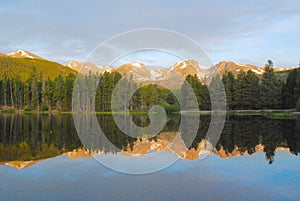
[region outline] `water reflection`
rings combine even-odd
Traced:
[[[60,155],[64,153],[71,158],[82,157],[89,157],[96,153],[118,153],[129,156],[142,156],[154,150],[160,150],[169,152],[181,158],[189,160],[193,160],[198,158],[200,153],[204,152],[217,155],[224,158],[233,157],[263,151],[268,162],[272,164],[276,152],[282,150],[288,150],[293,154],[298,154],[300,149],[300,120],[279,120],[269,119],[262,116],[227,116],[225,126],[221,136],[215,146],[210,149],[212,145],[205,139],[207,131],[209,127],[210,119],[209,115],[202,115],[198,130],[197,136],[192,138],[188,130],[183,131],[178,135],[178,130],[181,122],[180,115],[175,115],[169,116],[168,120],[163,130],[156,137],[148,138],[144,133],[138,138],[131,137],[126,135],[120,131],[115,124],[111,115],[97,115],[97,120],[105,136],[99,136],[96,130],[94,136],[91,132],[86,136],[88,139],[86,144],[83,139],[80,139],[77,135],[72,115],[42,115],[32,114],[28,115],[22,114],[0,114],[0,164],[7,163],[20,168],[28,166],[33,164],[40,160]],[[147,115],[135,115],[131,117],[134,123],[140,126],[146,126],[150,123]],[[89,122],[89,115],[82,116],[84,124]],[[81,140],[85,146],[84,150]],[[28,161],[22,163],[19,161]]]
[[[20,160],[24,161],[29,160],[36,160],[43,159],[59,155],[64,152],[82,147],[81,142],[76,133],[76,130],[74,126],[73,121],[70,115],[34,115],[12,114],[0,114],[0,161],[5,161]]]

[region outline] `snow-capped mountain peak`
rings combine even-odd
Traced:
[[[82,63],[77,61],[72,61],[67,64],[67,66],[81,73],[85,74],[90,72],[94,73],[99,72],[99,73],[116,71],[120,73],[121,75],[134,80],[141,83],[168,83],[178,82],[178,76],[185,77],[189,75],[196,75],[201,81],[206,82],[210,82],[215,75],[218,74],[221,76],[227,72],[232,72],[236,77],[241,71],[248,72],[249,70],[261,77],[265,71],[264,68],[259,67],[249,64],[241,64],[236,62],[228,61],[223,61],[215,65],[207,67],[201,67],[196,60],[185,60],[176,63],[168,68],[158,69],[152,69],[148,66],[142,63],[137,62],[127,63],[122,65],[117,68],[113,68],[109,66],[99,66],[95,64],[87,62]],[[290,68],[280,68],[274,67],[275,72],[287,70]]]
[[[142,63],[137,62],[133,62],[128,64],[136,67],[144,67],[146,66]]]
[[[74,60],[70,61],[70,62],[66,64],[66,66],[75,70],[76,70],[83,64],[81,62]]]
[[[232,62],[238,66],[243,67],[247,67],[247,65],[238,63],[239,62]]]
[[[14,52],[12,52],[6,55],[14,58],[23,58],[38,59],[43,59],[43,58],[36,55],[32,53],[25,50],[18,50]]]
[[[173,69],[177,68],[184,69],[188,66],[189,61],[179,61],[181,62],[177,62],[173,67]]]
[[[88,74],[90,72],[94,73],[98,73],[111,72],[115,70],[112,67],[108,66],[101,66],[94,64],[90,62],[81,62],[74,60],[73,60],[66,64],[66,66],[73,69],[74,70],[83,74]]]

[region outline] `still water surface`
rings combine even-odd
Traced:
[[[180,123],[180,115],[170,116],[165,127],[158,136],[148,139],[144,136],[138,139],[127,136],[118,129],[110,115],[100,115],[96,117],[107,139],[113,144],[97,143],[97,156],[120,161],[129,157],[139,157],[145,160],[140,160],[139,166],[145,168],[156,165],[147,163],[147,155],[152,152],[156,152],[162,156],[180,158],[177,162],[167,168],[155,173],[143,175],[130,175],[116,172],[103,166],[92,157],[96,152],[88,152],[83,146],[74,126],[72,115],[39,115],[1,114],[0,119],[0,176],[1,180],[0,189],[0,200],[166,200],[299,200],[300,194],[298,190],[300,182],[300,161],[298,155],[300,148],[300,120],[281,120],[269,119],[262,116],[228,116],[220,139],[206,157],[202,157],[200,153],[206,149],[205,137],[210,121],[210,116],[201,116],[201,120],[196,138],[183,152],[168,146],[174,139]],[[133,116],[134,121],[137,125],[144,126],[149,124],[149,119],[145,116]],[[183,132],[177,145],[181,147],[185,145],[188,139]]]

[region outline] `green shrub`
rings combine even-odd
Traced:
[[[17,111],[14,109],[7,109],[3,110],[0,110],[0,113],[14,113]]]
[[[48,107],[44,105],[41,107],[41,111],[44,112],[48,111]]]
[[[27,107],[24,109],[25,114],[26,113],[29,113],[33,110],[31,108]]]

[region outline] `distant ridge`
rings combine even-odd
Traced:
[[[0,57],[7,57],[7,55],[0,52]]]
[[[25,50],[17,50],[19,51],[12,52],[8,54],[7,55],[7,56],[15,58],[23,58],[38,59],[45,60],[45,59],[32,53]]]
[[[264,67],[260,67],[250,64],[242,64],[231,61],[222,61],[212,66],[202,68],[196,60],[186,60],[178,62],[169,68],[159,69],[152,69],[140,62],[136,62],[126,63],[116,68],[98,65],[90,62],[81,62],[74,60],[71,61],[65,65],[49,61],[26,50],[18,50],[6,55],[0,52],[0,68],[1,72],[0,75],[7,71],[10,76],[18,76],[24,78],[29,78],[28,72],[30,71],[30,68],[36,68],[37,72],[42,73],[44,76],[52,78],[60,75],[67,75],[70,73],[76,73],[78,72],[82,74],[95,73],[113,72],[115,71],[128,78],[132,78],[134,81],[142,83],[151,83],[176,82],[176,75],[184,77],[188,75],[196,75],[201,81],[210,82],[211,80],[217,73],[221,76],[227,72],[232,72],[236,77],[240,71],[248,72],[249,70],[255,73],[259,77],[261,77],[265,71]],[[281,68],[274,66],[273,68],[276,73],[285,78],[288,70],[294,69],[292,68]],[[5,67],[3,61],[6,60]]]
[[[22,80],[25,81],[29,79],[33,74],[34,73],[38,75],[42,75],[46,80],[48,78],[53,79],[59,76],[59,75],[66,76],[70,74],[70,73],[75,74],[77,74],[77,72],[68,67],[62,65],[58,63],[46,60],[36,59],[21,58],[17,58],[6,56],[3,57],[0,57],[0,79],[7,78],[11,78],[18,77]]]
[[[197,61],[193,60],[183,60],[185,61],[178,62],[172,66],[168,68],[162,69],[155,69],[155,70],[148,68],[145,64],[137,62],[127,63],[122,65],[117,68],[99,66],[95,64],[88,62],[80,63],[82,62],[72,61],[67,64],[67,66],[83,74],[87,74],[90,70],[93,73],[100,72],[98,73],[117,71],[122,75],[128,78],[132,78],[134,81],[144,83],[157,82],[155,83],[168,82],[172,82],[176,77],[176,73],[184,77],[191,75],[196,75],[200,80],[210,82],[211,80],[217,73],[221,76],[227,72],[232,72],[236,77],[240,71],[248,72],[249,70],[255,73],[259,77],[261,77],[265,71],[264,67],[259,67],[254,65],[248,64],[241,64],[236,62],[230,61],[223,61],[216,64],[210,67],[201,68]],[[275,72],[283,74],[287,71],[294,68],[285,68],[273,67]]]
[[[99,66],[95,64],[88,62],[81,62],[74,60],[73,60],[66,64],[66,66],[76,71],[81,73],[82,74],[88,74],[89,72],[94,73],[98,73],[111,72],[115,70],[111,67],[107,66]]]

